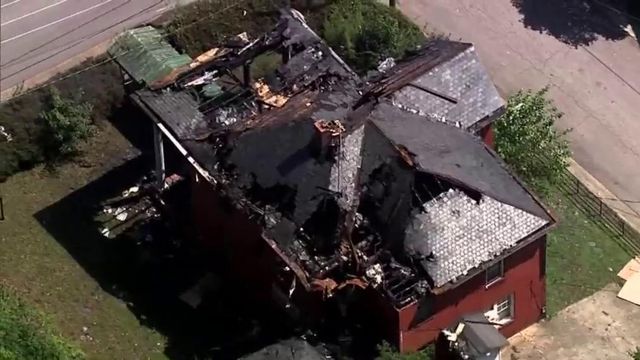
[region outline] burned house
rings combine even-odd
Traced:
[[[273,31],[251,40],[243,34],[189,62],[169,50],[160,50],[167,67],[148,76],[136,75],[136,59],[118,59],[121,66],[140,87],[130,98],[152,119],[155,133],[156,173],[162,182],[164,175],[178,173],[190,186],[193,233],[203,244],[224,254],[235,277],[250,287],[261,304],[274,304],[295,318],[310,319],[323,312],[323,305],[343,291],[360,292],[355,308],[384,336],[403,351],[419,348],[433,341],[465,314],[478,313],[510,336],[544,315],[545,293],[544,277],[545,235],[555,221],[543,206],[506,168],[490,147],[490,125],[505,106],[469,44],[446,41],[429,43],[392,68],[367,82],[360,79],[307,25],[299,12],[285,10]],[[252,73],[252,60],[265,54],[277,54],[282,60],[272,72],[258,78]],[[178,164],[166,164],[165,151],[178,154]],[[151,53],[162,47],[146,46]]]

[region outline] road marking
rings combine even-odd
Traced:
[[[23,19],[41,12],[66,2],[69,0],[60,0],[60,1],[31,12],[18,17],[0,24],[0,26],[4,26]]]
[[[16,0],[9,2],[0,6],[0,8],[2,8],[12,5],[21,1],[22,0]]]
[[[4,40],[0,41],[0,45],[21,38],[30,34],[44,29],[82,14],[104,5],[113,1],[114,0],[107,0],[100,3],[90,7],[67,16],[52,22],[20,34]]]

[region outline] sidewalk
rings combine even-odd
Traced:
[[[399,0],[399,8],[418,24],[450,34],[451,38],[474,43],[484,64],[489,71],[500,92],[506,96],[522,88],[536,89],[550,85],[550,95],[564,115],[559,124],[563,128],[573,128],[569,135],[575,160],[618,198],[631,201],[627,202],[632,217],[640,218],[640,97],[640,70],[640,49],[635,39],[631,37],[616,41],[598,40],[588,46],[571,47],[551,36],[525,28],[521,22],[521,15],[512,5],[510,0],[477,1],[473,0]]]

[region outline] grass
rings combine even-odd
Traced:
[[[49,316],[51,323],[62,335],[78,345],[89,359],[137,359],[164,358],[165,338],[155,330],[142,324],[126,303],[113,295],[106,289],[72,256],[72,252],[47,230],[48,225],[36,219],[37,214],[89,183],[122,161],[123,157],[134,151],[126,140],[108,123],[102,123],[95,137],[91,139],[83,154],[76,162],[61,165],[54,175],[40,167],[14,175],[7,182],[0,184],[0,193],[4,201],[6,220],[0,222],[0,283],[7,287],[16,289],[17,294],[24,302]],[[55,225],[66,227],[76,237],[70,240],[79,248],[90,241],[80,229],[85,226],[84,219],[79,215],[67,217],[69,222]],[[89,337],[85,337],[84,326]]]
[[[27,306],[14,295],[11,291],[0,286],[0,360],[34,359],[61,360],[68,360],[83,359],[84,355],[77,349],[58,336],[45,319],[43,315]]]
[[[630,260],[630,255],[621,248],[613,235],[597,226],[590,218],[573,204],[566,193],[553,189],[546,198],[547,204],[554,209],[559,219],[559,226],[549,234],[547,248],[547,314],[553,316],[566,307],[594,293],[610,283],[617,281],[617,272]]]

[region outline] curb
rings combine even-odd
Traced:
[[[621,200],[581,166],[573,159],[569,159],[568,171],[573,175],[592,193],[599,198],[610,208],[625,222],[638,233],[640,233],[640,213],[639,213]]]

